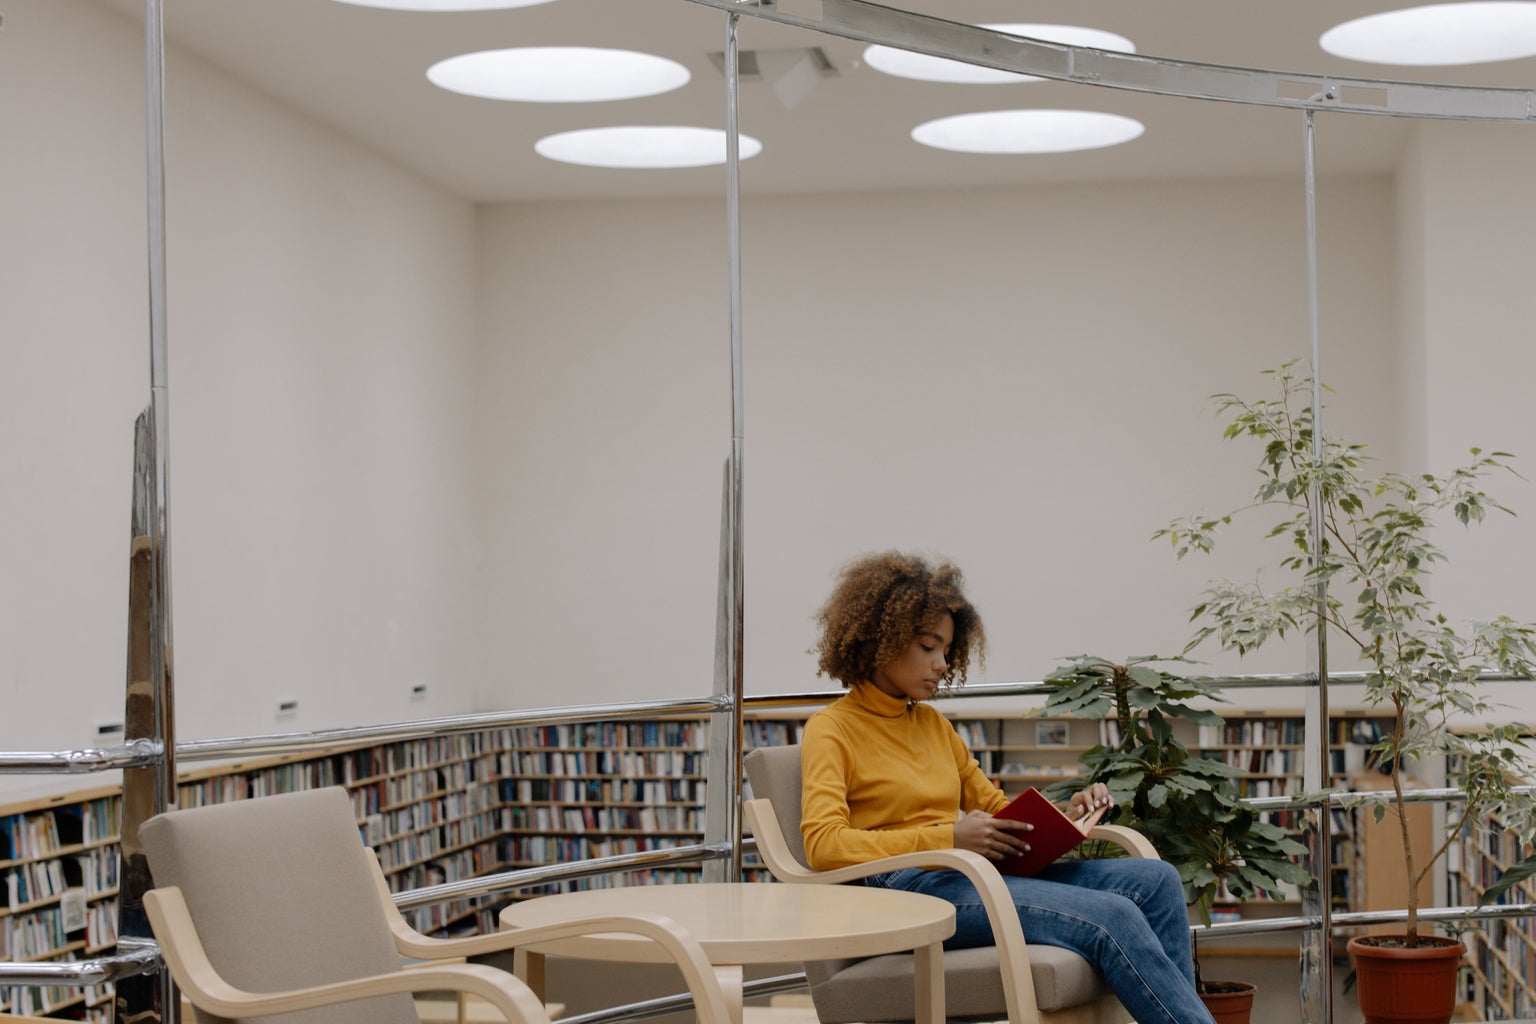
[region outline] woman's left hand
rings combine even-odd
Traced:
[[[1102,807],[1110,806],[1111,801],[1107,787],[1104,783],[1095,783],[1087,788],[1072,795],[1069,802],[1068,817],[1075,820]]]

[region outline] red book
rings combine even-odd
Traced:
[[[1102,807],[1074,821],[1070,819],[1032,786],[993,816],[1027,822],[1034,826],[1033,831],[1017,833],[1031,848],[1028,852],[1008,857],[995,864],[1002,873],[1023,876],[1033,876],[1086,838],[1109,807]]]

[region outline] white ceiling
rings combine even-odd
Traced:
[[[453,191],[477,201],[704,195],[723,193],[723,169],[618,171],[557,164],[534,154],[533,142],[552,131],[612,124],[681,124],[724,127],[725,81],[708,54],[724,49],[726,15],[688,0],[567,0],[500,12],[426,13],[372,9],[326,0],[164,0],[165,24],[171,41]],[[1301,174],[1303,133],[1301,112],[1163,97],[1052,82],[986,86],[945,85],[897,80],[861,65],[862,44],[742,17],[739,37],[743,50],[821,45],[838,70],[792,110],[783,107],[765,81],[743,83],[740,128],[765,143],[763,154],[743,164],[742,187],[746,194],[1112,180]],[[1317,47],[1318,34],[1339,21],[1400,6],[1385,0],[1013,0],[896,0],[891,6],[966,22],[1059,22],[1109,29],[1132,38],[1141,54],[1296,72],[1479,85],[1536,86],[1536,58],[1475,67],[1392,68],[1330,58]],[[426,82],[425,69],[439,59],[474,50],[517,45],[579,45],[634,48],[671,57],[691,69],[692,82],[666,95],[609,103],[533,105],[477,99],[445,92]],[[1100,109],[1136,117],[1148,127],[1141,139],[1112,149],[1062,155],[982,156],[932,151],[909,141],[912,126],[945,114],[1019,107]],[[1385,117],[1326,114],[1318,116],[1318,166],[1321,174],[1390,174],[1412,122]],[[140,15],[143,0],[100,0],[124,13]],[[167,89],[178,88],[173,62]]]

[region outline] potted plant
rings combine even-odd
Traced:
[[[1182,518],[1155,535],[1171,539],[1178,556],[1213,550],[1216,532],[1241,513],[1275,512],[1266,535],[1287,547],[1279,566],[1290,580],[1276,590],[1253,583],[1214,583],[1191,615],[1199,626],[1188,650],[1211,636],[1239,656],[1290,630],[1323,631],[1357,653],[1365,673],[1364,702],[1389,714],[1391,725],[1371,752],[1389,772],[1391,800],[1374,808],[1378,822],[1391,813],[1402,826],[1407,922],[1402,935],[1353,938],[1349,944],[1359,980],[1359,997],[1366,1020],[1448,1020],[1454,1010],[1455,978],[1464,946],[1454,938],[1426,935],[1420,927],[1418,888],[1466,823],[1496,812],[1526,838],[1536,826],[1531,798],[1516,791],[1522,758],[1530,749],[1518,724],[1501,724],[1466,733],[1451,727],[1458,722],[1488,723],[1498,709],[1479,688],[1480,673],[1491,672],[1529,678],[1536,665],[1536,630],[1506,617],[1457,628],[1426,593],[1427,575],[1446,556],[1430,539],[1439,519],[1449,516],[1465,526],[1482,521],[1489,510],[1509,512],[1482,489],[1487,475],[1508,469],[1509,454],[1472,449],[1469,462],[1444,475],[1367,474],[1365,447],[1322,435],[1315,453],[1310,380],[1296,375],[1291,362],[1272,372],[1273,397],[1250,401],[1228,394],[1214,396],[1227,439],[1250,439],[1260,447],[1261,482],[1252,503],[1231,514]],[[1408,840],[1404,774],[1411,764],[1445,763],[1448,785],[1462,789],[1466,801],[1448,811],[1445,833],[1425,857]],[[1438,963],[1434,995],[1410,992],[1406,983]],[[1391,981],[1377,981],[1375,967],[1411,957],[1413,968],[1394,967]],[[1314,510],[1321,519],[1322,544],[1315,547],[1311,525]]]
[[[1171,718],[1218,728],[1224,720],[1214,712],[1189,705],[1195,698],[1222,699],[1204,684],[1160,669],[1152,663],[1184,660],[1138,657],[1121,664],[1085,654],[1054,671],[1045,681],[1055,687],[1041,714],[1096,718],[1113,724],[1114,735],[1081,755],[1085,773],[1052,786],[1049,795],[1059,800],[1093,783],[1104,782],[1116,804],[1116,821],[1142,831],[1164,859],[1178,867],[1188,903],[1209,926],[1212,906],[1222,892],[1238,900],[1278,891],[1283,883],[1305,884],[1311,876],[1291,859],[1306,851],[1285,829],[1265,821],[1243,801],[1236,777],[1240,770],[1219,760],[1193,755],[1174,733]],[[1195,958],[1196,987],[1220,1024],[1246,1023],[1256,989],[1250,983],[1205,981]]]

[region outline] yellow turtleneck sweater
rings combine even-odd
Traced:
[[[930,706],[887,695],[871,684],[857,684],[847,695],[808,719],[802,741],[802,831],[809,865],[815,870],[826,870],[901,853],[953,847],[953,824],[961,813],[976,809],[994,813],[1010,801],[989,781],[949,721]]]

